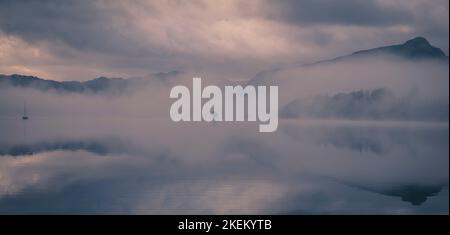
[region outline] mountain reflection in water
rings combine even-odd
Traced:
[[[281,121],[278,132],[270,134],[259,134],[252,125],[206,124],[195,124],[183,126],[159,120],[151,120],[160,124],[148,126],[149,120],[135,120],[128,122],[121,120],[100,120],[72,122],[36,118],[28,122],[26,133],[22,122],[10,119],[2,120],[0,139],[0,213],[72,213],[203,214],[254,213],[277,214],[326,214],[448,213],[448,124],[424,125],[415,123],[408,125],[348,122],[340,123],[304,123],[296,121]]]

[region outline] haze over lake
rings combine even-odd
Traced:
[[[281,121],[278,133],[255,136],[254,126],[218,124],[175,125],[165,120],[129,119],[97,119],[75,120],[56,118],[35,118],[26,122],[9,118],[1,118],[2,129],[0,149],[1,174],[0,209],[3,213],[77,213],[210,214],[240,214],[257,213],[272,214],[401,213],[448,213],[448,124],[327,121]],[[191,133],[196,133],[196,138],[192,138]],[[149,120],[155,125],[149,126]]]
[[[449,2],[445,0],[356,1],[352,0],[214,1],[195,0],[191,1],[55,1],[31,2],[0,0],[0,214],[449,214]],[[189,113],[189,122],[171,121],[170,110],[176,99],[169,94],[174,87],[183,87],[185,91],[193,91],[193,78],[201,78],[202,87],[215,86],[218,95],[225,86],[275,87],[277,99],[268,117],[277,117],[278,127],[267,133],[259,132],[259,125],[267,124],[260,116],[253,122],[232,117],[224,121],[206,121],[205,117],[225,116],[227,112],[218,109],[208,113]],[[248,94],[236,92],[234,99],[248,101]],[[209,100],[195,99],[196,107],[203,107]]]

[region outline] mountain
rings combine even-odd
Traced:
[[[416,37],[405,42],[405,43],[387,46],[364,50],[357,51],[348,55],[341,56],[334,58],[306,64],[296,64],[282,68],[276,68],[260,72],[251,79],[248,84],[255,84],[267,77],[284,69],[288,69],[292,67],[309,67],[317,65],[328,64],[345,61],[356,60],[367,58],[372,58],[382,56],[404,59],[411,61],[428,60],[440,61],[448,63],[448,56],[439,48],[432,46],[426,38],[422,37]]]
[[[446,121],[449,117],[448,102],[440,100],[431,100],[421,103],[412,101],[417,91],[411,91],[407,96],[400,97],[396,95],[388,89],[384,88],[370,90],[362,90],[345,93],[339,93],[331,96],[325,95],[310,97],[306,99],[295,99],[280,109],[280,118],[321,118],[330,119],[334,118],[343,119],[385,119],[418,120],[433,120]]]
[[[280,117],[285,118],[355,119],[434,121],[447,121],[449,116],[448,99],[448,58],[441,49],[434,47],[424,37],[417,37],[400,44],[359,51],[343,56],[310,64],[295,64],[258,73],[254,78],[246,83],[252,85],[277,85],[280,91],[279,96]]]
[[[120,78],[113,78],[101,77],[82,82],[80,81],[61,81],[47,80],[33,76],[19,75],[15,74],[11,75],[4,75],[0,74],[0,87],[4,87],[9,86],[23,88],[32,88],[44,91],[69,92],[70,93],[84,93],[95,94],[99,93],[118,94],[123,93],[124,91],[136,89],[148,83],[152,78],[160,80],[168,79],[168,78],[179,75],[182,72],[176,71],[172,71],[165,73],[157,73],[149,75],[147,78],[132,78],[128,79]]]
[[[101,77],[91,80],[83,82],[77,81],[61,81],[47,80],[33,76],[17,75],[0,75],[0,87],[9,86],[27,88],[33,88],[44,91],[52,90],[59,92],[82,93],[121,93],[127,90],[137,89],[148,82],[149,78],[134,78],[130,79]],[[326,63],[331,63],[344,60],[359,59],[363,57],[371,57],[383,55],[391,55],[409,60],[430,60],[448,61],[448,58],[441,49],[434,47],[424,37],[417,37],[402,44],[388,46],[365,50],[358,51],[348,55],[304,65],[299,66],[311,66]],[[277,68],[258,73],[251,81],[246,84],[255,84],[283,69]],[[176,70],[163,73],[157,73],[151,74],[147,77],[157,80],[164,81],[169,78],[177,76],[182,73]]]
[[[26,88],[33,88],[44,91],[52,90],[61,92],[82,93],[97,93],[107,91],[105,90],[119,92],[124,90],[128,85],[129,81],[121,78],[111,78],[101,77],[91,80],[83,82],[77,81],[58,81],[48,80],[42,79],[38,77],[13,74],[14,75],[0,75],[0,86],[8,86]]]
[[[439,48],[435,47],[430,44],[428,40],[423,37],[417,37],[400,44],[381,47],[372,49],[364,50],[357,51],[349,55],[339,57],[329,60],[321,61],[316,63],[331,62],[346,59],[358,59],[362,57],[373,56],[387,55],[396,56],[404,59],[413,60],[434,59],[441,60],[445,60],[448,58],[443,51]]]

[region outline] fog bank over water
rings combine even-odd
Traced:
[[[444,108],[444,116],[434,117],[435,112],[426,103],[448,104],[448,64],[440,62],[386,60],[360,60],[350,63],[340,62],[282,69],[265,74],[249,83],[279,85],[280,95],[280,113],[291,102],[309,102],[306,110],[302,105],[293,108],[302,115],[282,118],[275,133],[259,133],[256,122],[177,122],[170,121],[169,110],[173,100],[169,99],[170,89],[176,85],[192,86],[193,73],[184,73],[164,79],[152,79],[119,93],[84,93],[1,86],[0,91],[0,213],[71,213],[192,214],[246,214],[253,213],[276,214],[308,214],[373,213],[377,214],[448,213],[448,129],[448,106],[432,106]],[[399,104],[411,109],[427,106],[428,117],[386,115]],[[202,74],[203,86],[245,84]],[[353,110],[356,116],[337,116],[313,117],[317,110],[335,108],[336,114]],[[25,100],[30,120],[20,120]],[[422,113],[420,109],[412,113]]]
[[[444,121],[448,120],[449,89],[449,72],[448,61],[434,60],[406,60],[395,57],[378,56],[373,58],[362,58],[322,63],[306,66],[290,66],[260,73],[247,83],[251,85],[279,85],[279,108],[282,117],[295,118],[299,117],[337,119],[392,119]],[[174,100],[169,98],[170,89],[177,85],[184,85],[192,89],[192,77],[202,77],[202,86],[213,85],[221,87],[228,85],[245,85],[245,82],[236,82],[224,75],[219,76],[212,74],[198,74],[194,72],[185,72],[167,76],[153,77],[125,80],[127,86],[123,89],[115,88],[113,83],[108,87],[108,81],[104,92],[99,93],[81,92],[83,93],[52,90],[42,91],[38,89],[16,87],[1,85],[0,114],[6,116],[20,115],[24,102],[27,102],[29,113],[36,116],[74,116],[156,117],[163,118],[168,117],[169,109]],[[373,92],[379,92],[375,96]]]
[[[390,57],[380,56],[373,58],[354,58],[347,60],[338,61],[326,63],[320,63],[307,66],[290,66],[258,74],[251,82],[253,84],[276,84],[285,92],[280,93],[280,103],[284,104],[290,101],[294,98],[302,98],[317,95],[331,95],[343,92],[346,93],[359,90],[374,90],[380,88],[386,88],[400,96],[408,95],[411,91],[415,91],[418,99],[448,99],[448,76],[449,72],[448,61],[429,61],[425,60],[413,61],[400,59],[396,57]]]
[[[0,146],[1,177],[0,184],[0,211],[14,211],[79,212],[172,213],[350,213],[354,212],[397,213],[444,212],[448,194],[448,125],[436,124],[422,124],[400,125],[393,123],[352,121],[348,122],[286,120],[281,122],[278,132],[262,134],[257,132],[256,125],[216,123],[175,123],[159,119],[83,119],[35,118],[26,123],[12,119],[2,119],[2,138],[9,136]],[[338,202],[342,206],[336,207],[330,205]],[[84,203],[80,198],[91,198]],[[373,201],[367,205],[366,200]]]
[[[140,0],[40,1],[0,0],[0,214],[449,214],[449,0],[444,0],[296,0],[156,1]],[[198,105],[198,90],[193,78],[201,78],[202,88],[212,85],[214,94],[227,94],[225,86],[262,86],[255,90],[278,91],[278,100],[271,91],[265,98],[271,101],[268,122],[252,121],[254,113],[244,113],[244,121],[237,121],[240,115],[229,115],[224,95],[221,109],[194,113],[216,100],[201,99],[202,105]],[[179,85],[190,98],[190,121],[172,122],[171,107],[180,97],[170,99],[171,90]],[[247,104],[263,96],[249,97],[238,87],[234,99],[247,101],[244,110],[258,111],[256,121],[266,115]],[[275,132],[261,133],[258,127],[276,124]],[[226,117],[224,121],[197,120],[197,113],[204,117]]]

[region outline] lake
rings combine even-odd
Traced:
[[[33,117],[26,121],[10,117],[1,117],[0,122],[0,214],[28,213],[51,214],[413,214],[448,214],[449,208],[448,180],[449,176],[449,123],[316,120],[280,120],[278,130],[273,133],[258,133],[257,124],[217,123],[172,123],[169,119],[123,118],[63,118]]]

